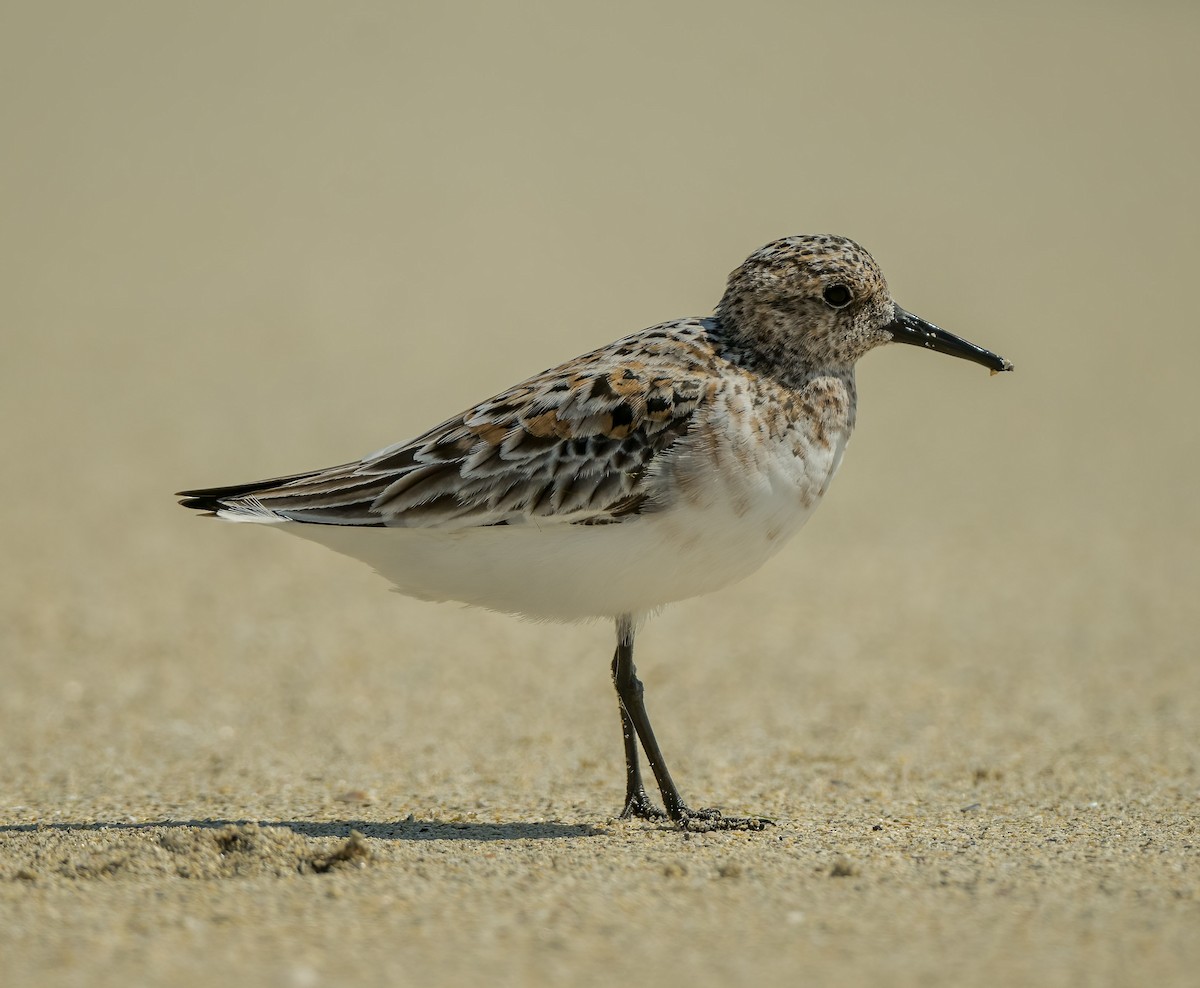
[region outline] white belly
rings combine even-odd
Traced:
[[[796,532],[814,510],[840,460],[843,442],[832,449],[800,459],[781,452],[750,473],[712,472],[667,507],[611,524],[583,525],[554,522],[461,529],[365,528],[285,522],[279,527],[369,564],[404,594],[429,601],[455,601],[544,620],[570,620],[646,613],[668,603],[720,589],[754,572]]]

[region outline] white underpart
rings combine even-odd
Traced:
[[[282,529],[367,563],[402,593],[426,601],[454,601],[543,620],[571,620],[645,613],[669,603],[714,591],[746,577],[777,552],[811,515],[841,460],[848,432],[828,447],[811,445],[800,458],[787,443],[756,448],[753,468],[737,462],[728,446],[716,455],[694,448],[663,460],[664,490],[675,494],[667,507],[608,524],[580,525],[553,519],[533,519],[526,524],[452,529],[360,527],[296,523],[273,518]],[[272,521],[262,515],[221,512],[229,520]],[[687,485],[678,485],[677,477],[691,476]]]

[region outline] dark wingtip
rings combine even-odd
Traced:
[[[226,507],[222,500],[241,488],[224,487],[220,488],[186,490],[177,492],[175,496],[182,499],[178,502],[182,507],[203,512],[215,513]]]
[[[177,492],[175,496],[185,498],[179,502],[180,506],[190,509],[207,512],[214,514],[224,506],[217,498],[209,496],[203,496],[202,492]]]
[[[203,489],[195,489],[176,492],[175,496],[183,499],[179,504],[186,508],[214,513],[228,507],[226,502],[250,495],[297,480],[312,476],[319,471],[309,471],[307,473],[256,481],[248,483]]]

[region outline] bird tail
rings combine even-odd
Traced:
[[[251,514],[268,514],[267,509],[260,507],[258,512],[254,511],[254,494],[292,482],[308,479],[321,471],[310,471],[304,473],[227,486],[177,492],[176,496],[182,498],[180,505],[186,508],[213,514],[236,511]],[[281,520],[277,516],[271,515],[276,520]]]

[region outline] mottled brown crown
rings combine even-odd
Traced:
[[[884,276],[871,255],[854,241],[832,234],[792,236],[775,241],[752,253],[731,275],[716,314],[729,338],[758,357],[763,364],[783,370],[786,376],[831,367],[848,367],[870,349],[891,339],[882,329],[892,318],[894,307]],[[840,307],[827,301],[826,291],[840,284],[849,290],[850,302]]]

